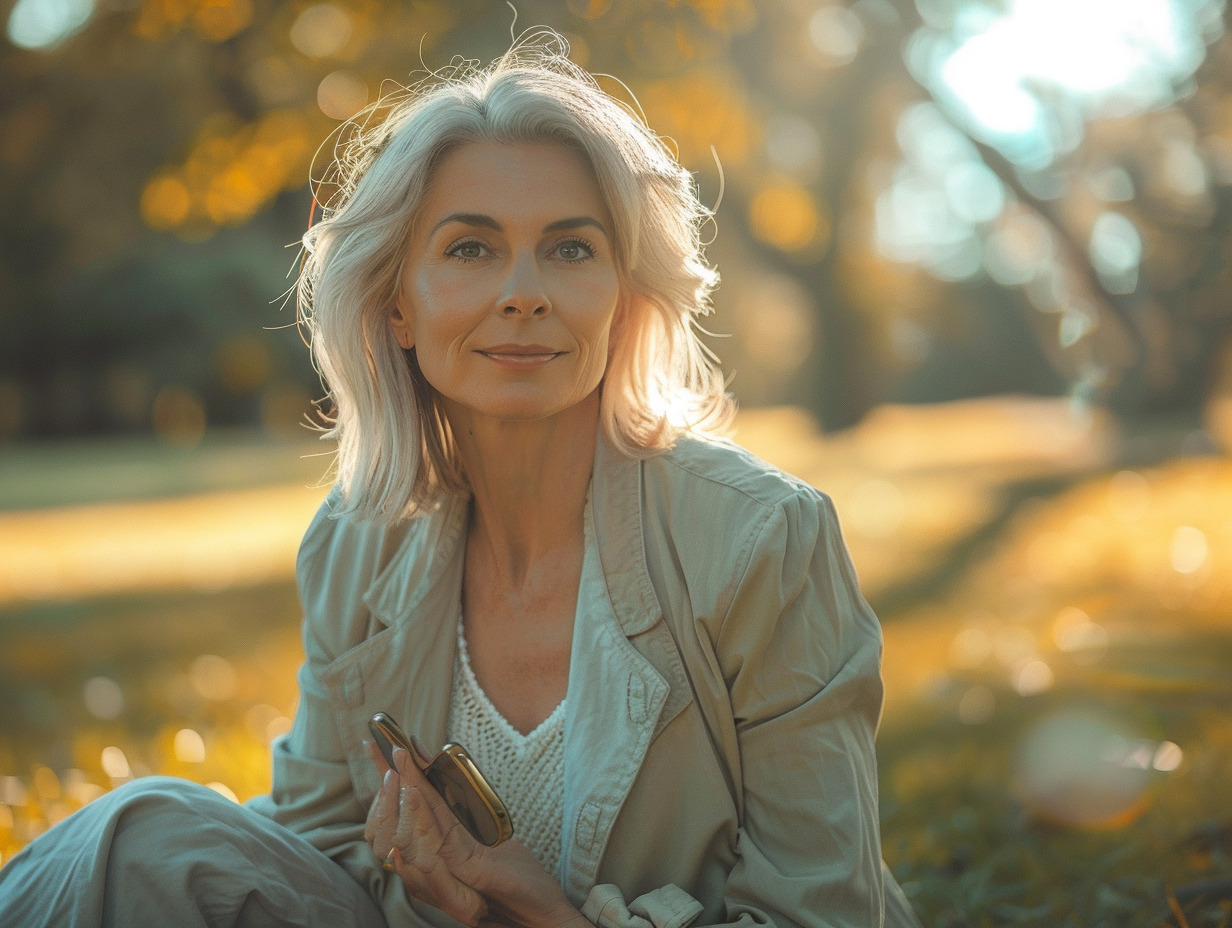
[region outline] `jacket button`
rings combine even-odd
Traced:
[[[601,807],[593,801],[586,801],[579,812],[575,833],[576,842],[579,847],[588,850],[593,846],[598,829]]]
[[[627,703],[629,717],[634,724],[642,725],[647,719],[649,710],[647,700],[647,688],[645,682],[640,675],[633,673],[629,678],[627,693],[628,694]]]

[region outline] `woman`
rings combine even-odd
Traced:
[[[0,909],[43,924],[71,910],[79,923],[247,924],[600,926],[679,928],[688,925],[914,925],[914,917],[880,859],[873,736],[881,705],[879,625],[860,595],[827,498],[712,435],[730,411],[720,378],[692,328],[718,278],[702,257],[699,206],[689,177],[648,130],[565,58],[561,42],[524,43],[486,70],[461,70],[393,104],[379,127],[359,133],[338,160],[337,196],[308,235],[298,297],[336,411],[337,485],[306,534],[296,569],[306,616],[300,703],[292,733],[275,744],[273,792],[242,809],[165,778],[117,789],[47,835],[1,872]],[[463,742],[512,811],[515,839],[491,848],[472,840],[401,748],[391,771],[366,739],[373,712],[386,710],[428,746]],[[78,891],[14,889],[53,871]]]

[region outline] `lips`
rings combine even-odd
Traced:
[[[549,361],[565,353],[546,346],[535,344],[528,345],[514,344],[504,344],[477,350],[478,353],[494,361],[527,366]]]

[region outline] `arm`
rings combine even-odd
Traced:
[[[370,629],[362,597],[384,541],[378,533],[346,529],[330,512],[337,495],[336,489],[324,502],[306,533],[298,555],[296,570],[300,598],[305,613],[303,636],[306,658],[298,673],[299,699],[291,732],[272,743],[272,792],[249,801],[249,807],[295,832],[348,871],[389,912],[387,897],[398,881],[381,871],[362,835],[368,808],[359,801],[327,687],[320,674],[338,655],[361,642]]]
[[[882,705],[880,671],[881,637],[879,624],[861,595],[829,499],[804,491],[779,506],[763,524],[745,571],[719,629],[714,648],[729,691],[740,755],[741,811],[737,861],[725,890],[729,919],[744,915],[781,925],[866,926],[882,924],[885,888],[882,874],[874,736]]]

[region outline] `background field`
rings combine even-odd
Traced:
[[[884,851],[928,926],[1232,926],[1232,268],[1232,8],[1214,0],[518,0],[516,20],[504,0],[0,0],[0,737],[0,866],[36,834],[117,783],[152,772],[185,775],[242,800],[268,785],[268,746],[294,714],[299,612],[291,573],[298,539],[323,493],[329,452],[303,426],[329,407],[285,301],[304,228],[330,208],[329,156],[360,120],[381,119],[383,95],[466,59],[492,60],[524,29],[547,25],[566,37],[571,57],[660,132],[716,213],[704,231],[723,278],[707,328],[742,407],[738,439],[834,496],[861,580],[885,627],[887,702],[880,740]]]

